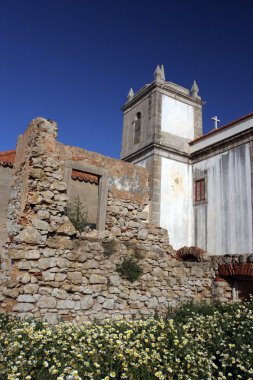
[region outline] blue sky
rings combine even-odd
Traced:
[[[1,128],[0,151],[15,149],[16,140],[35,116],[42,116],[56,120],[59,126],[59,140],[65,144],[81,147],[113,157],[119,157],[121,147],[122,117],[120,107],[124,104],[130,86],[136,91],[145,84],[152,82],[155,66],[159,63],[165,66],[166,79],[189,88],[195,78],[198,84],[202,98],[207,102],[204,108],[203,119],[205,132],[214,127],[210,116],[218,115],[223,125],[241,116],[253,111],[253,51],[252,47],[253,33],[252,23],[253,5],[252,0],[185,0],[129,1],[43,0],[0,0],[0,94]]]

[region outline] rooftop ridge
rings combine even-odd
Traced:
[[[231,126],[232,126],[237,123],[245,120],[253,116],[253,112],[250,113],[239,118],[234,120],[231,122],[219,128],[212,130],[201,136],[189,142],[190,145],[192,145],[197,142],[210,136],[211,135],[215,134]]]

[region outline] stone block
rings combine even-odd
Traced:
[[[14,288],[10,289],[6,288],[3,292],[3,294],[7,297],[13,298],[17,298],[19,294],[19,290],[18,288]]]
[[[23,289],[24,291],[24,293],[29,294],[35,294],[37,293],[39,289],[39,285],[37,284],[30,284],[32,283],[25,285]]]
[[[25,312],[33,310],[35,307],[35,305],[34,304],[26,303],[20,303],[16,304],[13,308],[13,311],[21,312]]]
[[[138,218],[142,220],[147,220],[148,218],[148,212],[142,211],[143,212],[138,212],[137,215]]]
[[[38,261],[38,268],[41,270],[45,270],[49,268],[55,267],[57,262],[57,259],[54,257],[49,257],[47,258],[40,258]]]
[[[120,294],[121,292],[119,288],[118,287],[114,287],[110,286],[109,289],[109,294]]]
[[[63,289],[59,289],[57,288],[52,291],[52,296],[57,298],[62,299],[64,300],[68,298],[68,293]]]
[[[31,268],[31,264],[27,261],[26,260],[24,261],[19,261],[17,264],[18,269],[21,270],[29,270]]]
[[[54,325],[52,324],[57,324],[59,320],[59,318],[57,314],[58,313],[54,313],[48,312],[49,313],[45,313],[44,317],[45,321],[49,322],[47,323]]]
[[[31,279],[31,277],[29,273],[26,273],[22,276],[21,281],[24,285],[25,284],[29,283]]]
[[[104,304],[105,299],[106,298],[102,296],[98,296],[97,298],[97,302],[102,304],[103,302]]]
[[[115,236],[121,236],[121,228],[117,227],[118,226],[113,226],[111,229],[111,233]]]
[[[57,236],[55,237],[50,237],[47,241],[47,245],[49,248],[64,249],[72,249],[73,247],[73,241],[68,238],[64,236]]]
[[[27,198],[28,203],[32,204],[33,205],[37,205],[41,204],[43,199],[41,195],[38,193],[32,193],[28,195],[28,200]]]
[[[164,277],[165,273],[164,269],[163,271],[159,266],[157,266],[153,269],[152,274],[152,275],[159,278]]]
[[[157,287],[153,287],[149,289],[150,294],[153,296],[160,296],[161,294],[161,290]]]
[[[113,214],[118,214],[119,212],[119,207],[114,205],[112,205],[108,207],[107,211]]]
[[[143,304],[139,301],[138,300],[130,302],[130,307],[134,309],[140,309],[142,305]]]
[[[44,175],[44,170],[39,168],[31,168],[30,171],[29,176],[30,174],[30,178],[37,179],[42,179]]]
[[[13,259],[18,259],[18,260],[22,259],[26,259],[30,260],[37,259],[40,257],[40,252],[37,250],[28,250],[30,251],[22,250],[10,249],[8,252],[9,256]]]
[[[75,305],[75,302],[71,300],[59,300],[57,303],[57,308],[60,309],[74,309]]]
[[[6,286],[9,288],[13,288],[18,285],[18,281],[17,278],[11,277],[13,278],[11,278],[6,282]],[[3,289],[1,285],[0,290],[1,291]]]
[[[64,273],[56,273],[55,276],[55,281],[59,282],[63,282],[66,278],[66,274]]]
[[[86,310],[90,309],[93,306],[94,302],[94,301],[91,295],[88,295],[84,296],[81,300],[81,301],[80,305],[81,309]]]
[[[122,281],[120,276],[118,274],[114,274],[109,277],[110,285],[114,286],[116,287],[120,285]]]
[[[99,266],[98,262],[96,260],[92,259],[93,260],[88,260],[84,263],[83,268],[88,269],[97,269]]]
[[[153,309],[157,308],[158,306],[158,299],[156,297],[152,297],[148,303],[148,308]]]
[[[48,223],[49,222],[44,221],[40,219],[33,219],[32,222],[32,224],[36,229],[45,231],[49,231],[50,227]]]
[[[98,274],[91,274],[89,281],[90,284],[105,284],[107,282],[106,277],[103,276]]]
[[[182,266],[178,267],[175,267],[173,271],[173,275],[178,278],[180,278],[186,275],[186,271],[184,267]]]
[[[68,272],[67,274],[67,278],[71,283],[76,284],[81,284],[83,281],[83,277],[81,272]]]
[[[32,245],[39,244],[41,240],[41,234],[33,227],[29,226],[20,232],[18,236],[21,242],[24,243],[30,244]]]
[[[198,265],[199,266],[193,266],[191,269],[191,276],[195,276],[199,278],[202,277],[203,277],[204,273],[202,268]]]
[[[55,273],[53,272],[48,271],[44,271],[42,274],[44,282],[45,281],[54,281],[55,279]]]
[[[69,221],[64,221],[57,229],[57,233],[65,235],[72,236],[76,234],[77,232],[75,228],[72,223],[68,220]]]
[[[56,306],[56,299],[54,297],[43,295],[39,300],[37,303],[37,307],[42,308],[48,309],[46,308],[55,308]]]
[[[62,192],[66,191],[66,184],[64,182],[60,181],[55,181],[51,184],[50,189],[52,190],[56,190],[60,192]]]
[[[65,269],[69,267],[69,260],[66,260],[68,259],[62,257],[58,257],[56,260],[56,263],[57,267]]]
[[[107,299],[103,304],[103,308],[110,310],[114,309],[115,302],[114,299]]]
[[[45,220],[49,220],[50,216],[49,212],[46,210],[39,210],[37,213],[37,217],[40,219]]]
[[[43,248],[43,252],[42,252],[44,257],[50,257],[55,256],[56,251],[54,250],[56,249],[48,248]]]
[[[17,301],[20,302],[26,302],[31,303],[35,302],[35,300],[33,296],[31,295],[26,294],[22,294],[18,296]]]
[[[148,230],[146,229],[141,229],[141,231],[140,229],[137,236],[139,238],[137,239],[144,240],[147,238],[148,234]]]

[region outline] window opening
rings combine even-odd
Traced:
[[[195,180],[195,202],[202,202],[206,200],[206,187],[205,178],[200,178],[202,179]]]
[[[141,118],[142,116],[140,112],[139,111],[136,115],[134,123],[134,144],[138,143],[140,142],[141,130]]]

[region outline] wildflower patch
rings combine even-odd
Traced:
[[[103,324],[87,322],[81,325],[62,323],[52,326],[44,322],[32,320],[20,320],[8,315],[0,315],[0,366],[1,380],[82,380],[108,380],[112,379],[149,380],[153,379],[180,380],[223,380],[232,379],[253,380],[253,301],[245,303],[229,305],[219,305],[195,307],[187,305],[175,312],[171,312],[167,318],[150,318],[132,321],[120,320],[105,320]]]

